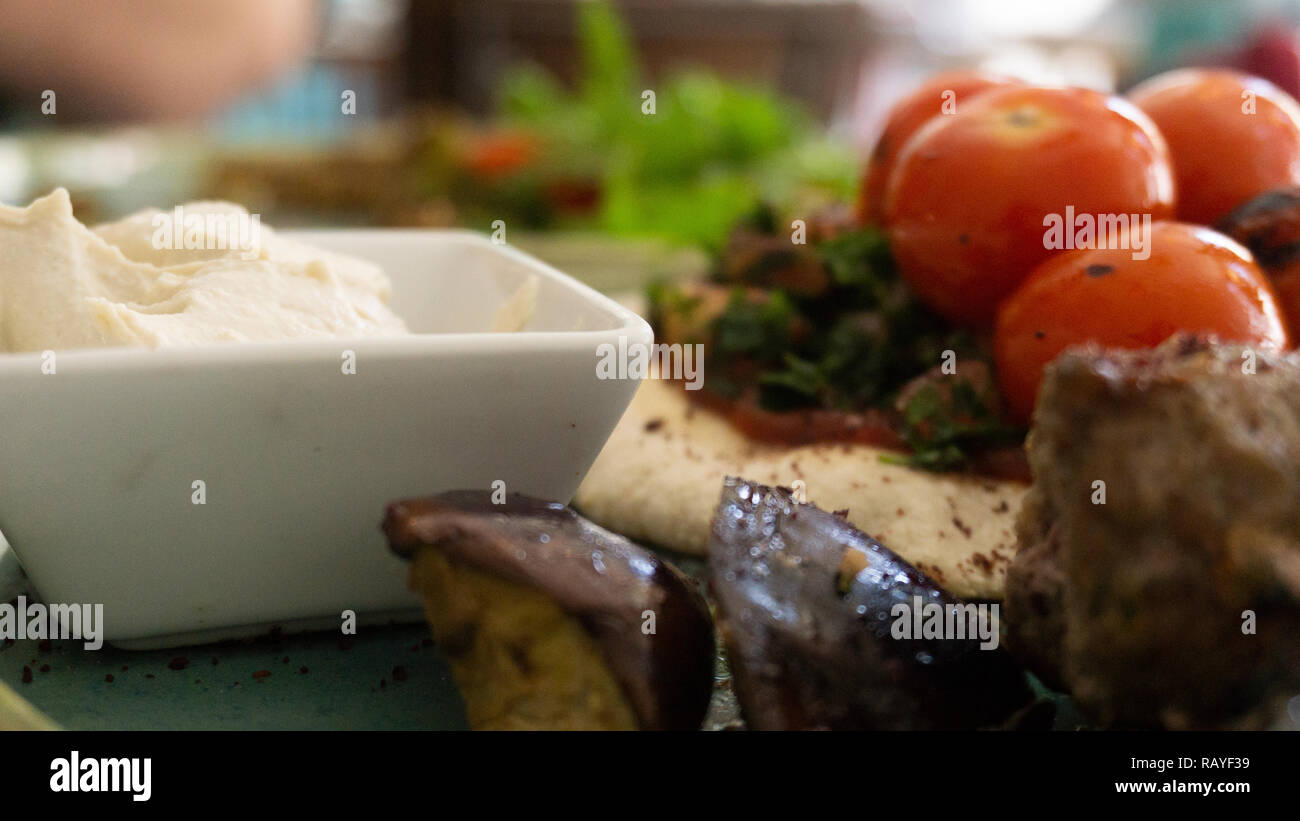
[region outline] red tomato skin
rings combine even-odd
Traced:
[[[1174,187],[1165,142],[1147,117],[1122,98],[1078,88],[1018,86],[983,93],[958,113],[930,121],[908,141],[897,161],[887,189],[885,203],[887,231],[900,271],[920,298],[945,317],[962,324],[989,325],[998,305],[1037,265],[1057,251],[1045,242],[1046,219],[1071,207],[1079,214],[1135,214],[1157,220],[1173,215]]]
[[[995,327],[994,348],[999,386],[1011,417],[1020,423],[1029,421],[1044,367],[1065,349],[1092,342],[1111,348],[1152,348],[1179,331],[1215,334],[1221,341],[1235,341],[1278,350],[1290,347],[1290,338],[1273,289],[1244,246],[1203,226],[1167,221],[1152,224],[1149,240],[1150,258],[1135,261],[1132,250],[1121,249],[1064,251],[1041,264],[1001,307]]]
[[[880,225],[884,219],[883,204],[885,190],[897,156],[910,137],[930,120],[948,111],[956,111],[968,101],[987,91],[1019,82],[1010,78],[978,71],[961,70],[941,73],[930,79],[895,103],[868,159],[855,212],[859,225]]]
[[[1128,97],[1153,120],[1168,143],[1178,196],[1176,219],[1210,226],[1238,205],[1270,189],[1300,183],[1300,105],[1284,91],[1265,80],[1229,70],[1181,69],[1159,75],[1130,90]],[[1253,112],[1247,113],[1247,104],[1253,104]]]

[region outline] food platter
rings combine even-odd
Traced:
[[[1173,184],[1186,148],[1161,83],[1123,98],[1093,90],[982,77],[949,113],[896,108],[896,152],[877,151],[856,204],[766,206],[734,223],[724,243],[686,276],[629,276],[635,310],[511,246],[503,223],[488,234],[423,230],[278,232],[238,205],[196,202],[87,227],[63,190],[0,212],[0,240],[15,250],[0,295],[6,354],[0,362],[0,410],[10,423],[0,483],[0,519],[12,539],[0,626],[60,609],[45,633],[22,626],[0,649],[0,678],[66,728],[881,729],[1289,729],[1298,710],[1290,636],[1300,625],[1292,501],[1300,482],[1300,363],[1292,354],[1297,187],[1270,187],[1210,219],[1177,209],[1205,204]],[[606,268],[619,246],[587,254],[607,291],[624,290]],[[1223,82],[1214,74],[1171,78],[1188,99]],[[195,245],[155,229],[197,213]],[[925,110],[957,83],[944,75],[915,94]]]

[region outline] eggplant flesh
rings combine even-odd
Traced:
[[[595,526],[563,505],[512,494],[501,504],[493,504],[488,491],[457,491],[390,504],[383,525],[392,550],[411,561],[410,585],[422,598],[436,642],[451,666],[472,727],[480,729],[696,729],[701,724],[712,692],[715,641],[707,607],[695,585],[676,569],[626,539]]]
[[[1033,700],[1022,673],[1006,653],[972,627],[967,638],[924,638],[895,624],[903,611],[926,611],[928,605],[962,607],[961,614],[979,612],[950,595],[886,547],[852,526],[845,518],[795,500],[790,491],[728,477],[714,518],[709,549],[710,586],[719,608],[719,625],[734,676],[734,687],[748,726],[766,730],[827,729],[962,729],[999,726]]]

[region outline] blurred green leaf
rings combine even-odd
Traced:
[[[816,136],[811,122],[795,105],[764,89],[728,81],[708,72],[688,69],[654,84],[655,113],[642,113],[643,83],[635,47],[614,7],[604,0],[580,4],[578,16],[579,76],[573,93],[537,67],[517,66],[507,71],[499,90],[500,113],[507,125],[533,133],[544,144],[539,176],[581,177],[599,182],[603,201],[596,217],[599,227],[617,235],[659,236],[683,243],[719,248],[733,224],[754,209],[764,197],[793,198],[819,193],[823,200],[852,190],[856,165],[849,150]]]

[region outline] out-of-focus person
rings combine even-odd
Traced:
[[[306,57],[316,35],[318,9],[313,0],[6,0],[0,34],[0,111],[39,114],[46,91],[54,91],[58,115],[74,119],[169,120],[193,118],[214,111],[245,93],[268,83]]]

